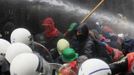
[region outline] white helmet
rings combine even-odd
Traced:
[[[11,43],[14,43],[19,42],[23,43],[27,45],[31,44],[32,39],[30,31],[26,30],[28,29],[22,28],[18,28],[16,29],[12,32],[10,37]]]
[[[44,69],[43,65],[46,64],[48,67],[48,63],[45,63],[41,62],[45,59],[41,59],[38,55],[31,53],[24,53],[22,54],[21,54],[15,57],[12,62],[10,68],[10,74],[13,75],[43,75],[41,74],[46,75],[48,75],[48,74],[45,73],[47,73],[46,70],[50,70],[50,69],[45,67]],[[49,74],[50,75],[51,75],[50,72]]]
[[[8,41],[4,39],[0,39],[0,55],[5,55],[8,47],[11,45]]]
[[[14,57],[22,53],[32,53],[32,49],[28,46],[22,43],[15,43],[13,44],[12,44],[8,47],[5,58],[7,59],[9,63],[11,63]]]
[[[80,68],[79,69],[78,75],[111,75],[111,71],[109,66],[108,65],[108,64],[103,61],[99,59],[89,59],[87,60],[83,63],[82,64]]]
[[[57,43],[57,48],[60,55],[61,53],[64,49],[71,47],[70,46],[69,42],[65,39],[60,39]]]

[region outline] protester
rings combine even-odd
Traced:
[[[64,66],[60,69],[60,73],[63,73],[61,75],[65,74],[68,75],[77,75],[78,70],[78,66],[77,62],[78,54],[76,53],[75,52],[72,48],[66,48],[62,53],[61,57],[62,61],[66,64],[63,64],[66,66]]]
[[[49,49],[56,48],[56,44],[59,39],[63,38],[63,34],[54,26],[56,26],[54,21],[53,18],[49,17],[48,17],[44,19],[43,20],[42,24],[44,27],[44,32],[43,32],[46,43],[45,46]]]
[[[121,60],[113,63],[109,65],[113,75],[116,74],[122,73],[119,75],[123,75],[121,74],[126,75],[133,75],[134,73],[134,65],[133,67],[134,63],[133,64],[134,60],[134,52],[130,52],[132,53],[129,53],[125,56],[127,57],[125,57]]]

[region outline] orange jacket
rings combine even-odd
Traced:
[[[134,52],[127,54],[128,66],[128,70],[130,73],[131,69],[131,68],[134,62]]]

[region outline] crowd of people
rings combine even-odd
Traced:
[[[75,22],[70,24],[70,25],[65,33],[60,32],[56,27],[55,23],[52,17],[48,17],[43,20],[42,25],[44,28],[44,32],[40,33],[36,35],[32,35],[30,31],[28,29],[24,28],[18,28],[14,30],[11,34],[10,39],[10,41],[5,40],[4,38],[0,38],[0,75],[133,75],[134,73],[134,39],[130,38],[122,33],[121,34],[117,34],[110,26],[106,25],[99,25],[94,23],[90,24],[86,23],[81,24]]]

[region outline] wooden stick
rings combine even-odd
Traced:
[[[94,10],[98,10],[96,9],[106,0],[102,0],[91,10],[92,11],[88,13],[81,22],[81,26],[82,24],[83,23],[96,11]]]

